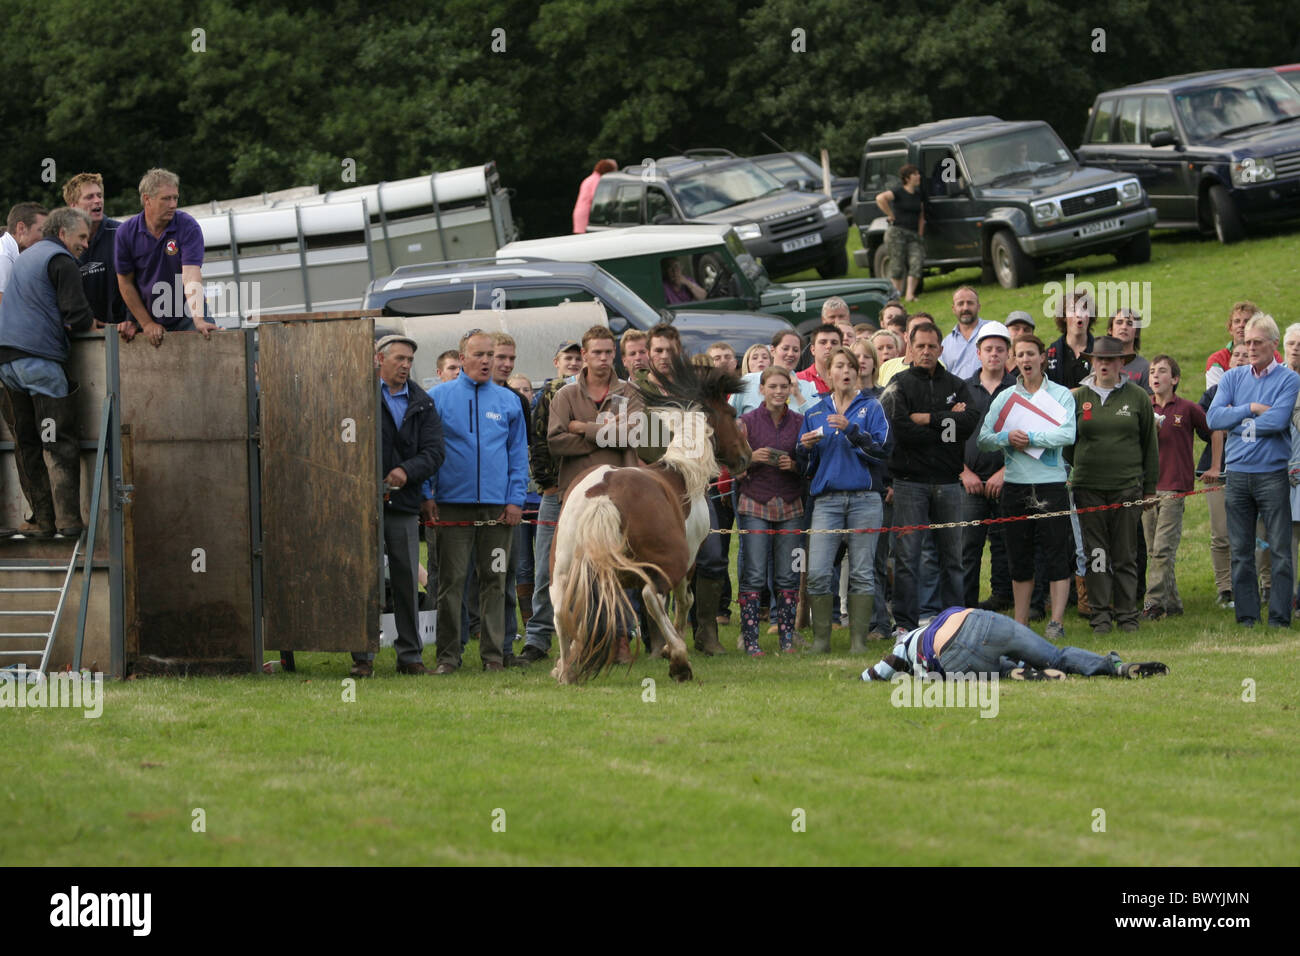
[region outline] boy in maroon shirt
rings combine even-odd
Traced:
[[[1151,360],[1149,379],[1153,391],[1152,403],[1158,427],[1159,475],[1157,486],[1158,502],[1144,510],[1142,519],[1148,554],[1148,583],[1143,620],[1158,620],[1168,615],[1182,615],[1183,609],[1175,578],[1175,560],[1181,537],[1185,498],[1178,493],[1193,490],[1195,480],[1193,451],[1194,433],[1208,442],[1211,436],[1204,410],[1198,405],[1175,395],[1181,372],[1177,360],[1162,353]]]

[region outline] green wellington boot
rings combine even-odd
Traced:
[[[810,651],[814,653],[831,653],[831,627],[833,603],[838,599],[838,595],[826,594],[815,595],[811,594],[808,597],[814,641]]]

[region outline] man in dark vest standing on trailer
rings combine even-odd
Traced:
[[[69,332],[90,329],[93,319],[76,260],[87,248],[91,223],[85,212],[64,207],[52,212],[44,225],[44,238],[28,247],[16,260],[0,309],[0,383],[4,384],[0,409],[15,440],[19,480],[32,511],[32,518],[18,533],[44,539],[56,535],[79,538],[83,529],[80,507],[80,453],[75,407],[77,384],[68,380],[65,366],[70,356]],[[48,449],[54,468],[48,471],[43,453]]]

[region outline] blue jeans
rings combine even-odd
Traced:
[[[1271,554],[1272,577],[1268,623],[1275,626],[1290,626],[1291,602],[1295,585],[1290,543],[1291,528],[1290,485],[1285,468],[1275,472],[1261,473],[1228,471],[1223,492],[1230,545],[1232,582],[1236,619],[1240,623],[1253,625],[1261,615],[1260,601],[1256,578],[1255,549],[1256,521],[1262,522]]]
[[[542,497],[537,516],[538,522],[551,522],[551,524],[538,524],[534,542],[534,578],[533,613],[525,629],[525,644],[549,652],[554,632],[553,608],[549,592],[550,574],[550,557],[555,531],[554,523],[558,520],[561,503],[560,494],[554,493]]]
[[[968,615],[957,632],[940,652],[940,664],[946,674],[957,674],[970,672],[1007,674],[1012,667],[1022,663],[1038,668],[1055,668],[1068,673],[1089,676],[1117,676],[1112,660],[1089,651],[1073,647],[1059,648],[1011,618],[995,612],[975,610]]]
[[[68,395],[69,389],[67,377],[62,364],[49,359],[30,357],[17,359],[0,365],[0,381],[13,391],[62,399]]]
[[[894,484],[894,523],[900,526],[956,522],[961,520],[962,501],[965,491],[959,482],[935,484],[911,482],[895,478]],[[895,580],[894,615],[899,627],[910,630],[918,626],[919,610],[918,594],[921,582],[921,555],[924,533],[915,531],[898,535],[895,548]],[[955,527],[933,531],[939,561],[938,580],[941,608],[961,606],[963,594],[962,528]]]
[[[922,532],[921,573],[918,578],[917,603],[921,617],[933,617],[950,605],[943,601],[940,586],[941,578],[937,546],[933,531]]]
[[[518,583],[532,583],[535,577],[534,560],[534,541],[537,528],[535,524],[521,522],[515,529],[513,552],[517,557],[517,573]],[[536,511],[525,511],[524,516],[525,521],[535,521],[537,516]]]
[[[892,631],[890,608],[893,598],[892,588],[889,581],[889,562],[894,538],[894,534],[880,534],[878,538],[874,563],[875,597],[871,629],[887,635]],[[883,504],[882,526],[893,526],[893,505],[891,501]]]
[[[739,592],[764,592],[767,586],[770,562],[774,560],[776,590],[797,590],[800,578],[794,570],[794,549],[803,545],[804,536],[800,534],[782,534],[778,535],[748,534],[741,536],[739,556],[743,557],[739,587]],[[737,514],[741,530],[802,530],[802,516],[782,522],[770,521],[743,514]]]
[[[876,491],[865,490],[852,492],[826,492],[816,497],[811,527],[813,531],[825,529],[878,528],[882,526],[883,506],[881,495]],[[834,574],[834,563],[842,535],[813,533],[810,537],[807,587],[808,595],[838,594],[838,579]],[[873,569],[878,533],[848,535],[849,579],[849,593],[874,595],[875,590]]]

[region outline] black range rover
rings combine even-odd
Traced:
[[[1204,72],[1155,80],[1103,93],[1095,100],[1078,154],[1082,161],[1139,177],[1157,211],[1158,226],[1214,232],[1223,244],[1242,238],[1249,223],[1300,216],[1300,92],[1272,69]]]
[[[773,278],[815,267],[822,278],[837,278],[848,273],[846,245],[848,225],[835,200],[822,195],[789,189],[757,163],[716,150],[702,150],[663,158],[602,176],[594,197],[588,231],[645,224],[711,224],[732,226],[748,252],[759,259]],[[714,277],[702,274],[696,277],[707,288]]]
[[[878,192],[901,188],[897,174],[905,163],[921,169],[925,211],[926,271],[946,272],[962,267],[981,266],[985,282],[996,280],[1007,289],[1032,281],[1039,266],[1082,256],[1109,253],[1125,264],[1147,262],[1151,252],[1149,229],[1157,217],[1135,176],[1079,164],[1049,125],[1040,121],[1009,122],[992,115],[944,120],[870,138],[864,151],[855,216],[864,248],[854,255],[877,276],[888,276],[889,265],[883,242],[889,224],[874,202]]]

